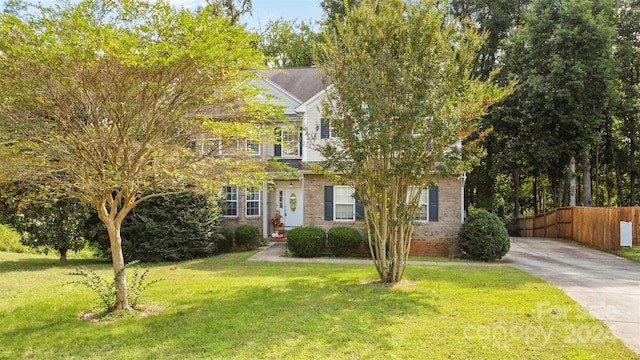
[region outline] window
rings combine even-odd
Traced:
[[[206,139],[200,139],[193,142],[194,144],[193,149],[202,153],[203,154],[225,154],[227,155],[236,153],[238,148],[238,141],[235,139],[224,139],[224,140],[213,138]]]
[[[246,216],[260,216],[260,191],[256,190],[246,189]]]
[[[251,140],[246,140],[246,150],[249,155],[255,156],[259,156],[260,154],[260,145],[258,142]]]
[[[231,155],[236,153],[238,149],[239,143],[237,139],[225,139],[221,140],[217,140],[219,141],[219,154],[227,155]]]
[[[355,206],[354,189],[349,186],[334,186],[334,220],[355,220]]]
[[[238,217],[238,187],[226,186],[223,190],[225,198],[225,202],[224,217]]]
[[[329,121],[323,118],[321,118],[321,123],[320,127],[321,137],[323,139],[325,139],[333,137],[332,130],[331,126]]]
[[[193,149],[200,152],[200,153],[205,154],[216,153],[217,151],[217,144],[218,144],[217,140],[211,139],[199,139],[193,141]]]
[[[300,133],[296,131],[284,130],[283,128],[281,137],[282,147],[282,157],[300,157]]]
[[[429,189],[422,189],[419,196],[418,201],[418,208],[415,215],[415,221],[420,221],[424,222],[429,221]],[[416,194],[416,187],[410,187],[407,196],[408,197],[407,202],[409,202],[412,197]]]

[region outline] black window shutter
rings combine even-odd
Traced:
[[[333,221],[334,219],[333,208],[333,196],[334,198],[333,191],[333,186],[328,185],[324,187],[324,204],[325,220],[329,221]]]
[[[357,197],[355,199],[355,212],[356,210],[355,219],[357,221],[364,221],[364,209],[363,205]]]
[[[278,157],[282,156],[282,143],[281,145],[282,137],[282,132],[280,128],[276,128],[275,130],[276,140],[278,142],[274,147],[274,156]]]
[[[320,127],[321,137],[323,139],[329,138],[329,127],[326,120],[323,118],[321,118],[321,123]]]
[[[303,134],[301,131],[299,134],[299,156],[303,157],[302,156],[303,148]]]
[[[429,189],[429,221],[437,222],[439,217],[438,212],[438,187],[436,186]]]

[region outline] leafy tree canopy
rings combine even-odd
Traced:
[[[253,101],[258,91],[246,85],[251,74],[245,70],[260,68],[263,56],[252,46],[258,39],[225,18],[212,16],[211,8],[206,7],[193,12],[171,6],[168,1],[148,2],[141,0],[85,0],[75,4],[40,7],[28,12],[4,13],[0,15],[0,108],[0,139],[2,143],[3,177],[19,178],[52,186],[95,207],[110,236],[117,292],[117,309],[128,308],[121,247],[120,227],[125,216],[140,202],[163,193],[151,192],[156,187],[173,188],[188,183],[214,192],[224,184],[238,182],[253,183],[265,180],[264,162],[243,160],[239,154],[222,158],[194,152],[188,146],[194,137],[224,139],[235,138],[240,144],[247,139],[261,140],[264,133],[256,123],[266,122],[273,110]]]
[[[353,9],[344,22],[335,21],[336,31],[327,33],[324,49],[327,62],[323,68],[331,84],[324,113],[336,138],[321,149],[328,161],[325,167],[334,169],[345,182],[353,185],[364,206],[366,223],[374,260],[383,282],[395,282],[401,279],[407,259],[420,192],[411,189],[424,189],[439,178],[465,169],[458,152],[461,140],[476,128],[479,119],[491,104],[505,96],[509,91],[488,81],[481,81],[472,76],[474,58],[484,39],[471,24],[446,16],[446,9],[436,1],[388,1],[364,0],[359,7]]]

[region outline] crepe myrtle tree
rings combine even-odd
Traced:
[[[510,90],[493,84],[490,78],[482,82],[471,75],[474,58],[484,39],[469,23],[447,16],[444,5],[437,1],[365,0],[345,16],[345,22],[335,22],[336,32],[327,33],[324,50],[327,61],[323,68],[328,86],[328,99],[324,104],[325,119],[329,122],[333,137],[320,149],[327,160],[323,166],[342,182],[352,185],[364,208],[366,226],[372,257],[382,282],[395,283],[402,279],[409,252],[421,190],[436,182],[439,178],[464,169],[459,153],[461,140],[476,128],[479,119],[491,104],[507,95]]]
[[[271,116],[272,109],[254,102],[258,91],[246,85],[251,74],[243,70],[259,68],[263,59],[253,46],[257,39],[227,19],[213,16],[207,7],[192,11],[174,8],[167,0],[151,3],[140,0],[84,0],[76,3],[35,8],[25,12],[0,14],[0,106],[0,139],[4,173],[1,180],[19,179],[49,186],[73,196],[95,208],[109,235],[116,289],[116,310],[129,309],[121,239],[121,222],[136,205],[150,198],[165,195],[160,189],[179,189],[187,184],[203,191],[215,191],[225,184],[254,186],[265,180],[265,163],[254,157],[251,161],[242,156],[242,143],[247,140],[258,141],[264,135],[259,125]],[[196,153],[189,145],[195,145],[194,134],[203,139],[221,139],[236,144],[234,155],[212,157],[218,147],[216,140]]]

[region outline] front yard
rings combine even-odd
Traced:
[[[404,283],[392,288],[378,287],[373,265],[349,265],[280,263],[250,263],[245,260],[254,252],[239,253],[193,261],[150,266],[149,279],[166,278],[147,290],[141,301],[156,312],[144,317],[110,317],[108,321],[94,322],[78,319],[80,314],[98,306],[92,294],[77,286],[64,284],[77,278],[71,274],[80,264],[111,277],[110,264],[86,260],[73,260],[64,267],[52,256],[0,252],[0,358],[50,359],[61,358],[102,359],[187,358],[242,359],[426,359],[552,359],[561,358],[634,359],[638,357],[563,292],[536,278],[509,267],[408,267]]]

